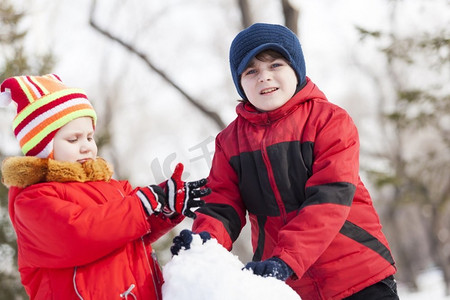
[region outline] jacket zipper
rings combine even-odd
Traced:
[[[324,299],[322,295],[321,291],[317,284],[315,279],[313,278],[315,278],[310,270],[309,269],[306,273],[311,279],[313,283],[313,285],[318,297],[320,298],[317,298],[321,300]]]
[[[157,286],[155,282],[151,266],[149,260],[144,241],[143,242],[143,237],[141,237],[141,240],[144,252],[147,262],[149,268],[152,276],[153,282],[155,288],[155,292],[157,299],[158,300],[159,300],[159,298]],[[74,267],[73,281],[73,285],[75,292],[77,296],[80,300],[84,300],[84,299],[79,292],[76,285],[76,281],[77,267]],[[131,284],[129,288],[124,293],[120,294],[120,297],[123,298],[127,299],[130,294],[134,298],[132,299],[137,299],[135,295],[130,291],[135,288],[135,284]],[[124,197],[123,193],[118,188],[118,190],[122,197]]]
[[[157,276],[157,274],[156,270],[153,272],[148,255],[143,238],[144,237],[141,237],[141,241],[144,252],[144,254],[146,258],[148,267],[150,272],[151,272],[151,276],[153,284],[154,284],[155,294],[157,298],[157,300],[159,300],[159,296],[157,283],[155,281],[155,276]],[[159,282],[159,279],[158,280]]]
[[[271,122],[267,120],[265,129],[263,137],[261,143],[261,151],[263,159],[264,162],[268,172],[269,181],[272,189],[274,193],[275,198],[280,211],[280,216],[282,219],[284,224],[286,224],[287,220],[287,215],[286,211],[285,206],[281,198],[280,193],[277,187],[276,182],[273,175],[273,169],[269,158],[267,154],[266,145],[266,137],[268,133],[269,130],[267,126],[269,126]]]
[[[77,267],[74,267],[73,282],[73,284],[74,290],[76,294],[79,299],[83,300],[83,298],[79,292],[76,285],[76,281]]]
[[[153,272],[151,267],[147,251],[147,247],[146,249],[145,244],[143,237],[141,237],[141,242],[143,249],[144,254],[147,262],[147,265],[151,274],[152,281],[154,285],[155,293],[157,299],[155,300],[160,300],[157,285],[154,277],[155,277],[157,272]],[[136,285],[132,284],[129,289],[129,293],[125,292],[124,293],[124,294],[127,298],[128,294],[130,294],[134,299],[138,299],[136,297],[131,291],[135,286]],[[125,197],[121,190],[119,188],[118,190],[119,192],[122,196],[123,197]],[[122,298],[122,293],[121,296]]]

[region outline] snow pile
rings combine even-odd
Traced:
[[[415,292],[410,292],[407,286],[402,284],[403,283],[398,282],[398,292],[400,299],[405,300],[421,300],[425,299],[442,300],[450,300],[450,295],[446,296],[442,270],[432,268],[425,271],[417,277],[417,282],[419,291]]]
[[[243,270],[244,264],[234,255],[221,246],[215,239],[211,239],[203,245],[201,239],[198,235],[194,235],[190,250],[181,250],[179,255],[173,257],[171,261],[164,266],[163,271],[165,282],[162,288],[163,298],[166,300],[218,300],[271,300],[275,299],[292,300],[298,300],[301,298],[291,288],[282,281],[269,277],[265,278],[254,275],[251,271]]]

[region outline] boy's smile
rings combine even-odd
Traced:
[[[275,91],[279,89],[277,88],[268,88],[270,89],[266,89],[261,92],[261,94],[267,94]]]
[[[280,107],[290,100],[294,94],[297,86],[297,77],[294,70],[290,66],[286,60],[279,58],[268,61],[261,61],[255,58],[253,58],[249,65],[244,71],[241,76],[241,84],[246,96],[250,103],[254,105],[259,111],[271,111]]]

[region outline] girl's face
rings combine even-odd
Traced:
[[[94,159],[97,157],[97,146],[94,140],[94,132],[95,132],[92,118],[88,117],[80,117],[68,123],[57,131],[53,143],[53,158],[58,161],[79,162],[81,163],[87,160]]]
[[[241,76],[241,85],[249,102],[255,106],[260,111],[272,111],[282,106],[291,99],[295,92],[298,82],[295,72],[289,64],[284,58],[277,58],[265,59],[262,61],[256,58],[253,58],[249,65],[244,71]]]

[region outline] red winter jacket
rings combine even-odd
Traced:
[[[394,261],[369,194],[359,177],[359,140],[357,130],[349,115],[342,109],[328,102],[324,95],[308,77],[307,85],[282,107],[273,111],[260,113],[249,103],[237,105],[237,118],[216,137],[216,150],[208,181],[213,193],[205,198],[207,205],[197,211],[198,216],[193,225],[194,232],[207,231],[229,250],[246,222],[245,215],[248,210],[252,230],[253,260],[258,261],[274,256],[279,257],[293,269],[295,275],[286,281],[304,299],[342,299],[395,273]]]
[[[12,223],[17,234],[18,252],[18,265],[24,287],[31,299],[96,299],[161,299],[162,275],[150,244],[167,232],[182,220],[182,215],[172,220],[158,216],[147,217],[138,198],[132,195],[132,188],[128,182],[114,180],[106,181],[102,179],[84,182],[75,182],[70,177],[61,179],[68,182],[45,182],[33,184],[25,188],[11,187],[9,195],[9,212]],[[58,173],[56,181],[60,181],[60,174],[71,173],[70,163],[56,165],[56,169],[66,169],[61,172],[55,170],[55,166],[46,168],[47,176]],[[37,165],[31,167],[31,171],[17,172],[27,178],[32,177],[34,173],[42,171]],[[30,157],[16,159],[12,165],[27,168],[22,162]],[[50,160],[49,165],[56,163]],[[99,173],[98,167],[94,172]]]

